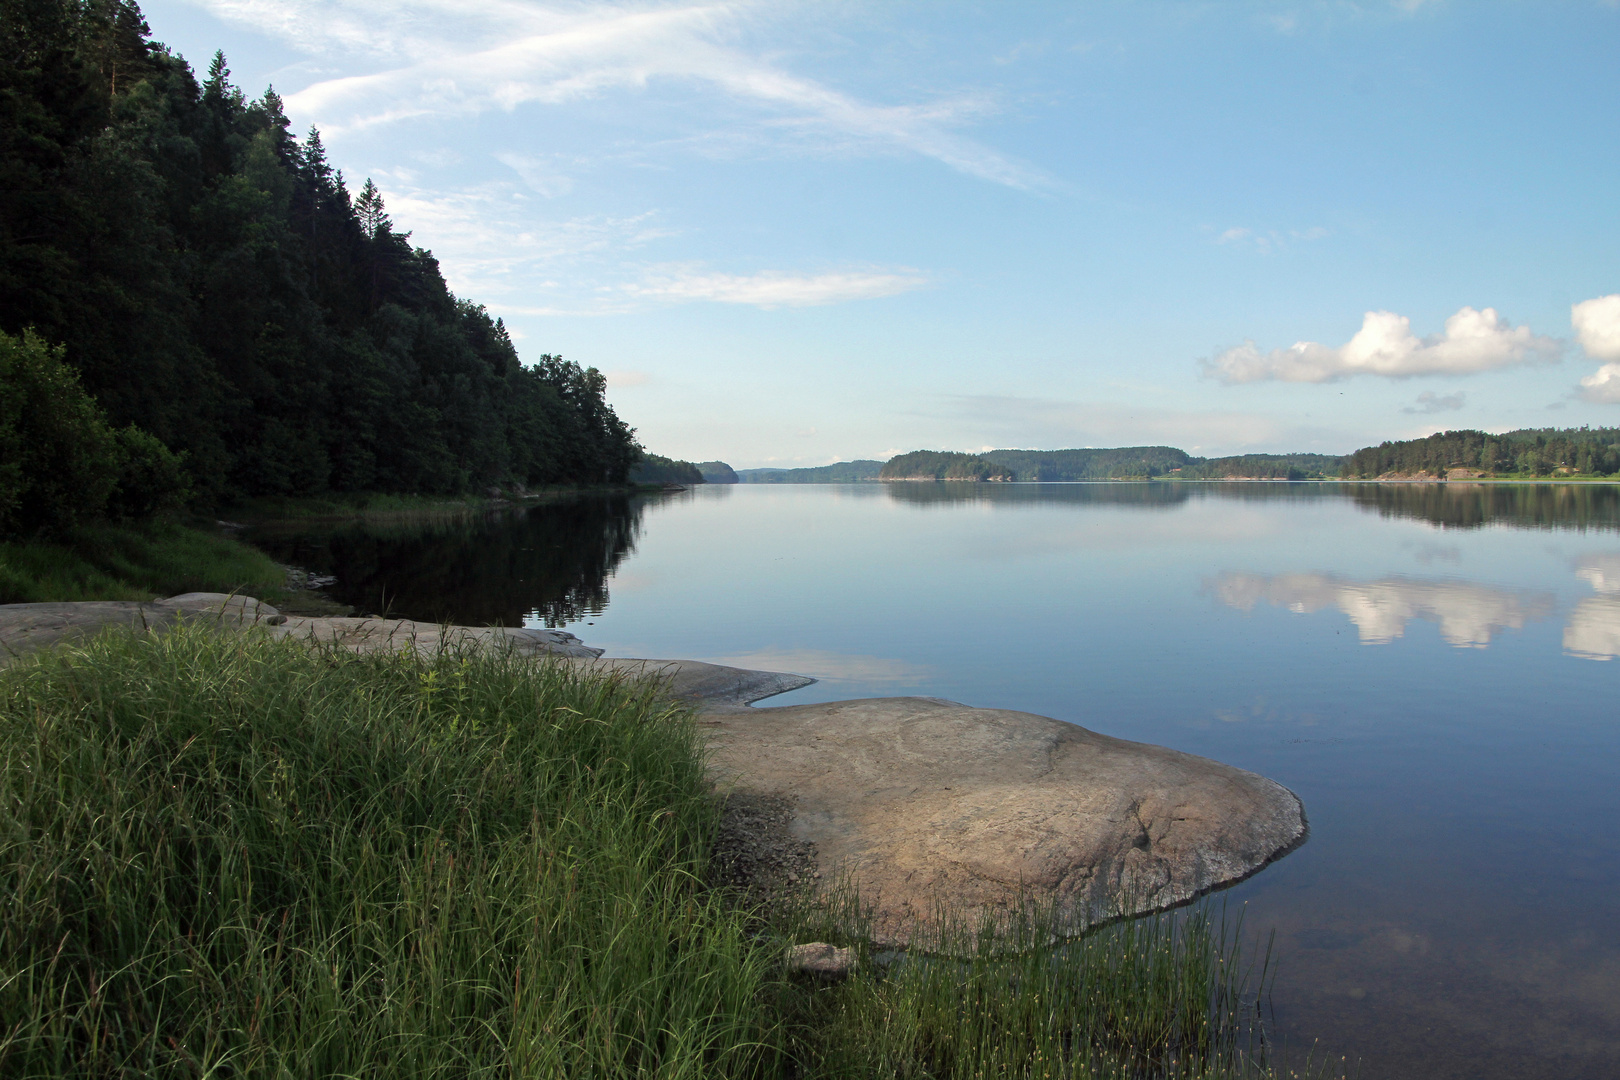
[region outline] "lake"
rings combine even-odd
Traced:
[[[765,704],[913,693],[1033,712],[1218,759],[1270,776],[1302,797],[1312,829],[1306,845],[1221,896],[1246,906],[1249,929],[1276,932],[1275,1033],[1290,1046],[1350,1055],[1366,1077],[1614,1077],[1620,1068],[1620,487],[1604,485],[1215,483],[933,484],[703,487],[663,496],[571,498],[493,514],[386,526],[262,526],[248,537],[282,558],[338,578],[330,594],[368,611],[459,622],[565,626],[609,655],[693,659],[815,675],[821,682]]]

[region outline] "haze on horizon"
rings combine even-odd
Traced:
[[[450,0],[154,0],[142,5],[155,36],[202,69],[218,47],[250,96],[273,84],[300,132],[315,124],[353,189],[374,178],[397,225],[437,255],[454,290],[505,319],[527,361],[550,352],[608,372],[611,401],[652,452],[749,468],[809,466],[925,448],[964,450],[1170,444],[1199,455],[1293,451],[1338,452],[1442,429],[1620,425],[1620,139],[1615,139],[1620,4],[1607,0],[1531,4],[1448,0],[1210,4],[704,3],[457,3]]]

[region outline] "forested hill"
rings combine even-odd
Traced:
[[[1074,481],[1162,475],[1185,466],[1196,460],[1180,449],[1164,446],[1072,449],[1055,451],[995,450],[978,454],[983,460],[1012,470],[1020,481]]]
[[[736,470],[735,474],[740,483],[838,483],[874,481],[885,463],[874,460],[858,459],[853,461],[836,463],[828,466],[787,469],[777,469],[765,468]]]
[[[1343,475],[1354,478],[1372,478],[1382,476],[1446,475],[1457,469],[1470,474],[1545,476],[1582,474],[1610,476],[1620,473],[1620,428],[1582,428],[1576,429],[1523,429],[1495,435],[1475,430],[1444,431],[1419,440],[1389,441],[1357,451],[1346,459]]]
[[[330,490],[456,492],[492,483],[621,482],[640,454],[632,433],[604,402],[601,374],[549,355],[525,367],[501,321],[449,291],[433,256],[392,223],[369,180],[353,196],[314,132],[296,139],[273,90],[251,101],[232,83],[221,55],[200,83],[186,63],[152,40],[138,8],[128,0],[0,0],[0,330],[16,336],[29,327],[57,345],[116,427],[134,423],[185,454],[204,498]]]

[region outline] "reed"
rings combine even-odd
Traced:
[[[859,941],[858,905],[821,898],[788,911],[763,912],[706,883],[718,815],[692,716],[648,685],[495,654],[362,656],[187,625],[162,636],[110,631],[76,649],[57,649],[0,670],[0,1074],[9,1077],[686,1077],[1249,1076],[1265,1072],[1252,1042],[1265,969],[1242,970],[1236,935],[1201,911],[1116,924],[1054,949],[1038,913],[1011,929],[947,920],[903,958],[861,945],[863,968],[839,984],[811,983],[784,970],[786,944],[841,933]]]

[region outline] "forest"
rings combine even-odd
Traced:
[[[642,454],[633,433],[604,401],[604,376],[550,354],[523,364],[501,319],[449,289],[435,259],[392,222],[375,184],[351,185],[327,157],[317,130],[296,138],[273,88],[251,100],[232,83],[224,56],[217,53],[201,82],[185,60],[154,41],[134,0],[0,0],[0,324],[11,371],[45,378],[57,402],[88,394],[97,418],[125,450],[109,452],[107,468],[128,470],[135,450],[150,472],[181,462],[185,495],[204,507],[256,496],[345,492],[460,493],[503,484],[623,483]],[[36,407],[0,417],[20,445],[50,434]],[[45,400],[37,391],[13,386],[0,401]],[[13,502],[26,498],[22,478],[10,483]]]
[[[884,466],[884,462],[868,459],[858,459],[824,466],[788,469],[763,468],[736,470],[739,483],[843,483],[875,481]]]
[[[1011,469],[988,461],[980,456],[958,452],[920,450],[890,458],[878,475],[881,481],[910,480],[1010,481],[1016,478]]]
[[[1536,476],[1582,475],[1611,476],[1620,471],[1620,428],[1604,427],[1564,429],[1523,429],[1495,435],[1475,430],[1442,431],[1422,439],[1389,441],[1357,451],[1346,458],[1342,475],[1347,478],[1374,478],[1391,474],[1401,476],[1443,476],[1455,468],[1473,473]]]

